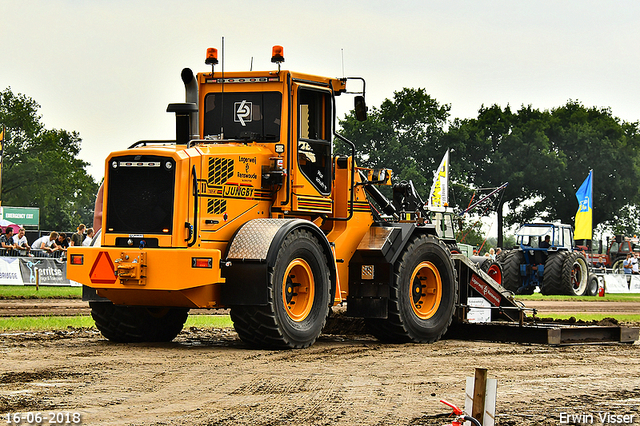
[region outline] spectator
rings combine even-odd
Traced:
[[[55,243],[56,243],[58,250],[66,251],[69,246],[69,242],[67,238],[66,233],[62,232],[58,234],[58,237]]]
[[[81,223],[77,228],[77,232],[72,235],[71,239],[70,246],[81,246],[85,238],[84,231],[85,233],[85,225]]]
[[[93,228],[88,228],[87,231],[87,235],[82,244],[84,246],[90,246],[95,234]]]
[[[46,235],[36,240],[31,248],[42,250],[51,253],[54,251],[59,250],[55,242],[58,237],[58,232],[52,231],[48,236]]]
[[[601,272],[605,272],[606,270],[606,261],[604,256],[602,254],[595,265],[596,268]]]
[[[640,274],[640,270],[638,267],[638,258],[637,260],[636,255],[635,253],[631,255],[631,273],[636,275]]]
[[[494,248],[490,248],[489,251],[489,257],[492,259],[490,260],[495,260],[496,258],[496,256]]]
[[[496,256],[498,256],[502,253],[502,249],[501,248],[497,248],[496,251]]]
[[[13,230],[11,226],[6,227],[5,235],[4,233],[0,238],[0,245],[2,249],[9,250],[16,250],[18,246],[14,243],[13,238]]]
[[[633,268],[631,260],[631,254],[627,254],[627,256],[625,260],[623,262],[623,270],[625,274],[631,274],[632,272],[632,268]]]
[[[21,250],[26,250],[26,252],[28,256],[32,256],[30,253],[31,248],[28,243],[28,241],[25,234],[26,230],[25,229],[21,227],[19,230],[18,234],[14,235],[13,237],[13,241],[17,248]]]

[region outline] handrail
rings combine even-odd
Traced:
[[[350,220],[353,216],[355,184],[355,158],[356,148],[354,143],[349,140],[345,137],[334,131],[334,135],[339,139],[351,146],[351,156],[352,160],[351,173],[351,188],[349,214],[346,218],[328,217],[327,220],[340,221],[346,221]]]

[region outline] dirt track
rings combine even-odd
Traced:
[[[0,300],[0,317],[21,316],[64,315],[90,315],[90,310],[87,303],[79,299],[12,299],[10,300]],[[525,306],[537,309],[540,315],[552,313],[565,313],[584,312],[603,313],[612,315],[621,314],[640,314],[640,303],[626,302],[590,301],[543,301],[525,301]],[[193,310],[190,314],[218,314],[221,310]]]
[[[309,349],[290,351],[250,350],[243,345],[232,330],[192,330],[184,330],[171,344],[111,344],[93,330],[71,330],[54,333],[0,334],[0,414],[11,412],[81,412],[83,424],[122,425],[437,425],[448,423],[446,407],[438,402],[441,398],[463,405],[465,376],[472,376],[475,367],[489,368],[489,376],[498,379],[497,421],[501,425],[559,425],[561,413],[576,414],[592,413],[598,425],[598,412],[634,415],[634,424],[640,424],[640,344],[557,347],[444,340],[431,345],[385,345],[366,335],[324,335]]]

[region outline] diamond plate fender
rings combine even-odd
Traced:
[[[255,219],[246,223],[237,231],[230,244],[226,256],[227,266],[223,268],[223,276],[227,279],[221,290],[221,301],[225,306],[242,305],[266,305],[268,301],[267,287],[270,268],[274,266],[279,248],[288,234],[298,229],[304,229],[310,232],[317,238],[324,253],[327,258],[331,281],[331,300],[334,300],[336,288],[336,269],[331,246],[323,232],[312,222],[301,219]]]

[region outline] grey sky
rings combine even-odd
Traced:
[[[628,122],[640,120],[640,79],[636,76],[640,63],[640,3],[636,1],[408,1],[335,1],[311,2],[246,0],[242,2],[185,0],[175,1],[0,0],[0,89],[11,88],[38,101],[45,127],[78,131],[83,140],[82,158],[93,164],[89,170],[98,180],[102,178],[104,159],[111,150],[122,149],[141,139],[171,139],[174,135],[174,116],[165,112],[167,104],[184,100],[184,90],[179,75],[184,66],[198,72],[210,69],[203,63],[207,47],[220,47],[222,35],[225,39],[225,70],[249,69],[252,56],[254,69],[273,69],[270,58],[272,44],[284,45],[285,53],[283,68],[330,76],[342,76],[341,52],[343,48],[345,74],[361,76],[367,80],[367,103],[376,106],[404,87],[423,87],[441,103],[451,104],[451,117],[475,117],[481,104],[518,107],[524,103],[542,109],[560,106],[570,99],[578,99],[588,106],[611,107],[613,114]],[[344,99],[340,111],[345,112],[351,105],[352,99]]]

